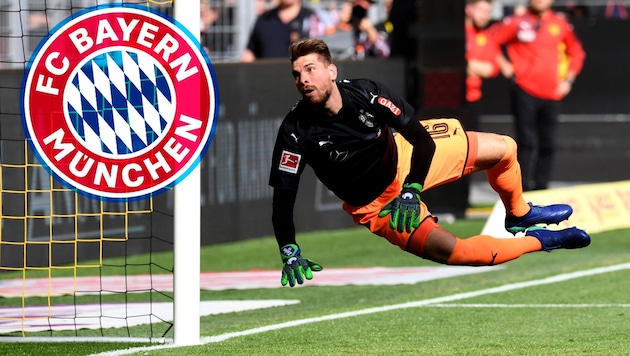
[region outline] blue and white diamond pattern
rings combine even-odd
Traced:
[[[117,156],[131,154],[142,151],[158,140],[173,120],[175,113],[175,101],[168,78],[151,55],[141,52],[134,52],[127,50],[114,50],[95,56],[76,70],[65,90],[64,98],[69,120],[76,132],[91,152],[109,154]]]

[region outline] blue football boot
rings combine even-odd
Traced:
[[[506,216],[505,225],[506,230],[514,234],[524,231],[537,224],[557,224],[569,218],[573,211],[570,205],[564,204],[556,204],[545,206],[538,206],[528,203],[530,207],[530,211],[522,217]]]
[[[545,228],[537,227],[533,227],[524,234],[527,236],[532,236],[538,239],[541,242],[543,251],[549,251],[557,249],[574,249],[586,247],[590,244],[591,240],[590,236],[583,230],[573,227],[561,230],[549,230]]]

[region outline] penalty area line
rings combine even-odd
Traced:
[[[221,342],[233,338],[257,334],[301,325],[371,314],[396,310],[439,305],[450,302],[481,296],[505,292],[536,286],[551,284],[584,277],[630,269],[630,263],[615,265],[562,274],[536,280],[508,284],[497,287],[422,300],[346,312],[296,320],[235,332],[226,333],[213,336],[201,337],[199,345],[180,345],[184,346],[199,346],[207,344]],[[94,356],[121,356],[139,352],[178,347],[180,346],[172,344],[133,348],[122,350],[110,351],[93,355]],[[451,306],[447,304],[442,306]]]

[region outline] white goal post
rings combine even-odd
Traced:
[[[154,207],[154,197],[119,202],[83,196],[54,178],[40,162],[29,143],[33,141],[22,132],[21,104],[22,76],[28,72],[30,54],[39,51],[38,44],[59,22],[84,9],[111,3],[129,3],[140,9],[144,5],[171,15],[177,23],[199,41],[201,30],[200,20],[202,0],[82,0],[26,1],[0,0],[0,115],[4,124],[0,137],[0,224],[0,286],[0,332],[3,341],[36,342],[67,341],[127,342],[171,342],[179,346],[200,344],[201,165],[190,171],[169,194]],[[219,106],[211,94],[198,102]],[[195,95],[194,86],[186,95]],[[130,87],[139,88],[129,79]],[[168,253],[153,255],[173,251],[172,260]]]
[[[174,312],[174,345],[194,345],[200,343],[200,256],[201,234],[201,203],[200,198],[201,174],[199,164],[187,177],[174,188]],[[200,27],[200,1],[186,1],[173,1],[174,19],[186,27],[199,41]]]

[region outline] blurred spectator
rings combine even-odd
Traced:
[[[608,19],[622,19],[624,20],[628,18],[628,14],[626,9],[623,3],[623,0],[608,0],[606,6],[605,17]]]
[[[257,59],[266,58],[286,58],[287,52],[290,44],[304,38],[317,37],[322,34],[318,19],[314,11],[301,5],[301,0],[279,0],[277,6],[263,13],[257,18],[246,48],[241,57],[242,62],[251,62]]]
[[[28,33],[32,35],[39,35],[43,36],[47,34],[48,30],[48,20],[45,11],[29,11],[28,22]]]
[[[383,6],[385,10],[386,18],[375,26],[380,33],[386,35],[387,42],[391,45],[391,35],[393,32],[393,24],[390,18],[391,11],[393,4],[394,0],[384,0]]]
[[[267,0],[256,0],[255,5],[255,12],[256,16],[259,16],[269,9],[269,5],[267,5],[271,2]]]
[[[230,32],[225,30],[233,21],[232,7],[225,4],[221,5],[214,4],[206,0],[201,2],[200,9],[200,41],[205,50],[210,54],[228,53],[232,47],[232,37]]]
[[[205,50],[209,52],[217,49],[214,42],[214,35],[211,31],[211,27],[216,23],[219,17],[218,10],[207,2],[202,2],[200,6],[200,29],[201,27],[200,41]]]
[[[481,110],[482,86],[484,79],[496,77],[500,71],[507,77],[512,77],[512,66],[503,55],[500,47],[486,31],[491,18],[492,0],[466,0],[465,11],[465,53],[467,64],[466,70],[467,74],[466,81],[466,101],[465,112],[461,121],[464,129],[471,131],[478,131]],[[463,192],[468,198],[470,194],[470,177],[466,176],[461,179]]]
[[[512,109],[515,120],[516,139],[518,143],[518,158],[522,171],[524,190],[547,189],[550,178],[555,150],[556,132],[561,99],[570,93],[574,81],[582,69],[585,55],[582,45],[564,16],[560,16],[550,9],[554,0],[530,0],[525,14],[508,16],[501,22],[490,27],[494,38],[500,45],[506,44],[509,58],[513,65],[514,71],[512,90]],[[561,70],[563,66],[562,59],[569,60],[565,70]]]
[[[337,27],[340,21],[339,18],[339,9],[336,1],[330,1],[326,8],[317,8],[314,10],[316,14],[318,20],[317,24],[319,27],[316,31],[319,35],[324,36],[328,36],[332,35],[337,31]]]
[[[49,21],[45,11],[29,11],[28,14],[28,47],[29,52],[34,51],[37,47],[42,38],[48,34],[49,28],[48,23]]]
[[[567,4],[566,7],[566,11],[570,19],[585,19],[589,17],[589,9],[587,6],[583,5]]]
[[[375,25],[368,16],[368,10],[375,0],[351,0],[344,3],[340,11],[340,22],[349,24],[353,32],[354,42],[354,50],[353,57],[356,59],[362,59],[366,57],[377,57],[382,58],[389,57],[391,50],[389,38],[393,28],[388,18],[382,23]],[[386,2],[386,16],[388,17],[391,9],[392,1],[390,0]]]
[[[467,62],[466,95],[466,114],[462,123],[465,129],[475,131],[479,129],[478,125],[481,108],[482,88],[483,79],[496,77],[500,71],[506,78],[511,78],[513,73],[512,65],[503,55],[500,47],[486,30],[491,18],[492,0],[467,0],[465,7],[465,24],[466,42],[465,53]]]

